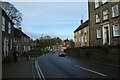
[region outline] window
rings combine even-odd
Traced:
[[[109,1],[107,0],[102,0],[102,4],[104,4]]]
[[[10,49],[12,49],[12,38],[10,41]]]
[[[87,36],[85,34],[85,42],[87,42]]]
[[[118,5],[114,5],[112,8],[112,17],[114,17],[119,16],[119,12]]]
[[[107,20],[108,18],[108,10],[104,10],[103,13],[103,20]]]
[[[100,15],[98,14],[96,14],[96,23],[100,22]]]
[[[81,34],[81,30],[79,30],[80,35]]]
[[[79,36],[79,43],[81,41]]]
[[[95,0],[95,8],[98,8],[100,5],[100,0]]]
[[[85,34],[87,32],[85,27],[84,30]]]
[[[120,36],[120,25],[118,24],[114,24],[113,27],[113,36],[115,37]]]
[[[77,38],[75,40],[77,43]]]
[[[14,38],[14,42],[17,42],[17,38]]]
[[[12,23],[8,22],[8,33],[11,33],[11,24]]]
[[[97,29],[97,38],[101,38],[101,29]]]
[[[28,46],[28,50],[31,50],[30,46]]]
[[[5,19],[2,15],[2,31],[5,31]]]
[[[77,31],[75,34],[77,35]]]

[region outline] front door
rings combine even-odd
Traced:
[[[109,39],[109,25],[104,25],[103,28],[103,44],[109,44],[110,40]]]

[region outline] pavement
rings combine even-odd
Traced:
[[[15,78],[13,79],[17,78],[24,79],[28,78],[32,80],[34,80],[34,63],[35,59],[31,58],[30,58],[28,62],[25,57],[23,57],[16,63],[13,61],[9,63],[6,63],[2,64],[2,76],[3,80],[6,79],[10,79],[13,78],[11,79]]]

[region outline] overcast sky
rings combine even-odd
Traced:
[[[74,30],[80,25],[80,21],[82,18],[85,22],[88,18],[88,3],[86,2],[12,2],[12,3],[23,15],[23,19],[22,26],[23,32],[24,32],[33,39],[39,38],[43,33],[43,36],[50,35],[48,36],[55,37],[59,37],[64,40],[64,39],[68,38],[70,39],[74,39],[73,34]]]

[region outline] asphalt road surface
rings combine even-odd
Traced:
[[[45,79],[46,78],[119,78],[119,69],[116,67],[114,67],[106,65],[99,64],[85,61],[81,60],[78,60],[74,58],[66,56],[64,57],[59,57],[57,53],[49,53],[45,55],[40,57],[36,60],[36,63],[38,70],[35,71],[38,73],[39,76],[38,77],[39,79],[40,75]]]

